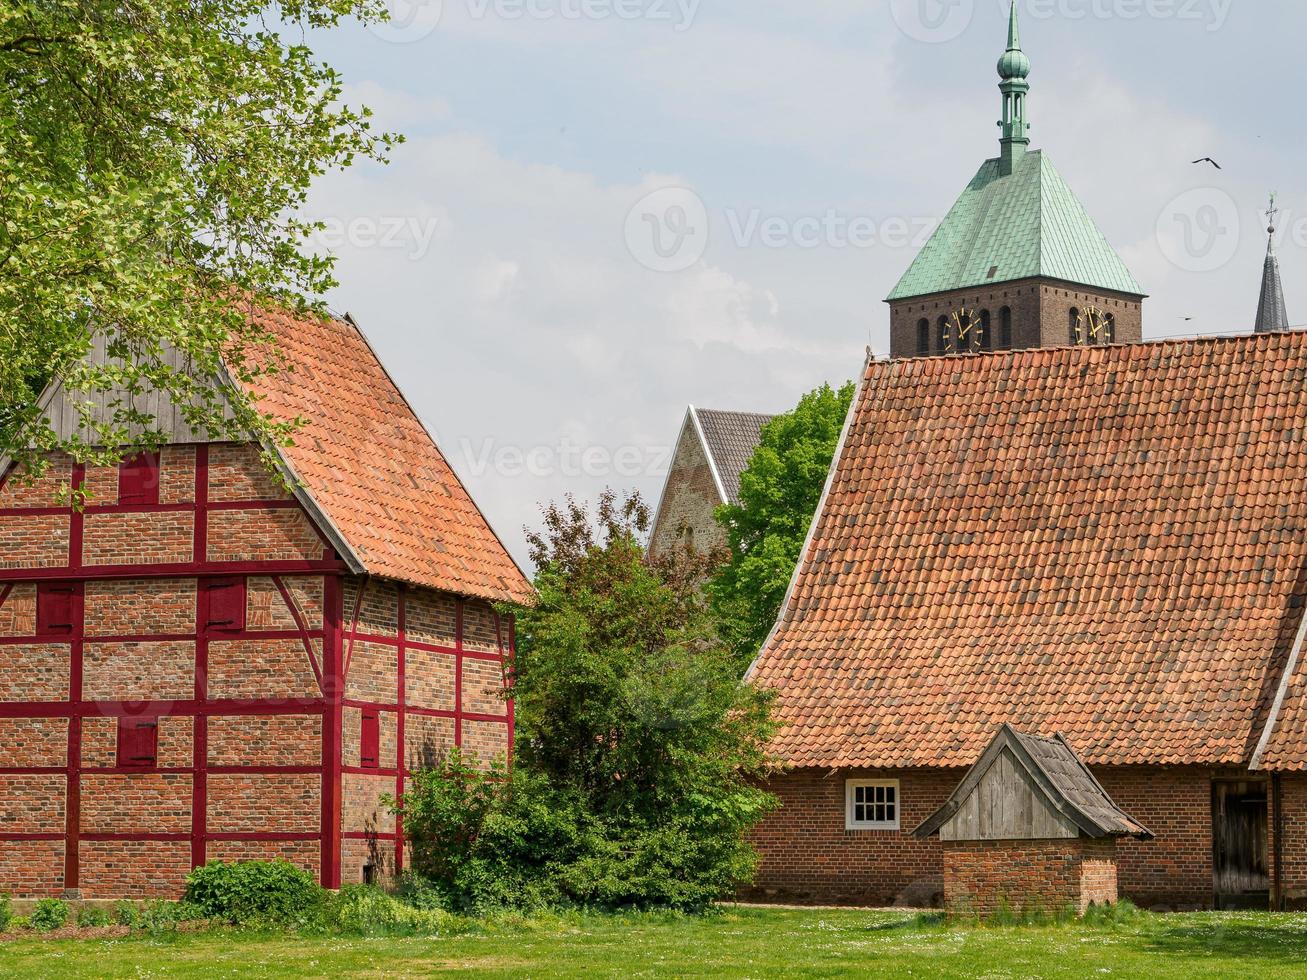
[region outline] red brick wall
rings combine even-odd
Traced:
[[[502,686],[502,651],[507,643],[506,625],[499,622],[488,605],[417,588],[400,588],[391,583],[350,579],[345,583],[343,612],[346,619],[344,656],[347,667],[342,725],[343,779],[341,809],[342,844],[341,851],[342,881],[362,881],[369,875],[387,877],[401,867],[401,824],[381,800],[402,795],[409,769],[437,763],[453,745],[461,745],[471,758],[486,763],[509,752],[509,706],[494,692]],[[364,762],[360,748],[364,715],[378,717],[379,756],[375,766]]]
[[[881,773],[798,770],[777,778],[770,786],[783,805],[754,832],[761,859],[756,882],[743,893],[762,900],[880,905],[900,900],[916,904],[929,899],[931,882],[939,882],[942,868],[938,841],[919,842],[910,836],[911,830],[941,805],[964,774],[960,771],[917,770]],[[1116,848],[1120,895],[1144,907],[1178,909],[1210,907],[1212,902],[1211,779],[1239,774],[1203,768],[1095,768],[1096,775],[1117,804],[1157,835],[1154,841],[1121,840]],[[900,832],[845,831],[844,826],[844,783],[846,778],[899,778],[902,812]],[[1283,776],[1284,816],[1283,869],[1286,899],[1295,896],[1307,906],[1307,776]]]
[[[59,636],[38,636],[35,585],[12,572],[0,582],[0,766],[20,772],[0,776],[0,835],[21,838],[0,841],[0,887],[22,897],[63,893],[99,898],[179,895],[186,871],[209,855],[282,854],[321,873],[338,844],[323,840],[324,794],[335,791],[330,769],[324,769],[324,726],[334,717],[319,681],[327,639],[339,643],[340,599],[336,560],[329,561],[323,540],[285,490],[273,484],[248,446],[174,446],[162,451],[158,507],[119,504],[116,468],[81,468],[57,459],[49,476],[31,488],[9,481],[0,487],[0,569],[65,568],[75,622]],[[155,764],[128,770],[118,768],[119,719],[121,715],[158,722]],[[204,596],[215,581],[245,586],[245,624],[208,625]],[[61,504],[60,487],[82,476],[93,498],[83,514]],[[314,563],[297,575],[261,563],[288,559]],[[193,564],[197,556],[219,562],[201,569]],[[24,513],[32,507],[59,509],[60,513]]]
[[[1114,840],[1092,841],[1071,839],[1061,840],[943,842],[942,853],[945,904],[951,911],[986,916],[1005,908],[1015,912],[1032,911],[1054,912],[1069,908],[1081,915],[1091,904],[1113,904],[1116,900],[1114,865]]]
[[[775,779],[769,787],[780,799],[782,808],[770,815],[753,834],[761,859],[755,886],[745,892],[754,899],[823,904],[889,905],[899,900],[914,905],[927,904],[942,891],[942,866],[938,840],[917,841],[909,833],[940,806],[962,777],[962,772],[919,770],[893,772],[847,771],[828,776],[826,771],[799,770]],[[900,780],[901,831],[845,830],[845,778],[891,778]]]
[[[0,483],[0,767],[19,771],[0,780],[0,860],[0,887],[24,865],[31,873],[10,891],[19,896],[134,897],[178,894],[190,865],[211,857],[284,856],[338,883],[340,858],[352,863],[344,879],[358,880],[368,854],[387,875],[400,866],[399,826],[378,800],[403,789],[407,760],[429,764],[456,743],[483,760],[507,754],[512,708],[495,695],[506,632],[489,605],[349,575],[292,497],[269,477],[251,446],[166,446],[161,455],[159,506],[120,504],[116,468],[84,468],[60,459],[36,486]],[[62,569],[76,621],[59,635],[37,635],[37,588],[21,569]],[[155,764],[119,769],[120,716],[134,734],[140,721],[158,720]],[[210,619],[210,597],[230,583],[244,590],[244,618]],[[359,748],[364,709],[380,716],[380,758],[365,771]],[[61,491],[80,479],[94,497],[83,513],[64,506]]]
[[[658,509],[649,546],[650,553],[656,557],[666,555],[679,545],[691,544],[699,551],[706,554],[727,544],[725,532],[715,519],[715,511],[722,501],[709,461],[692,423],[686,422],[680,434]]]

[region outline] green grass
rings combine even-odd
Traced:
[[[1141,914],[1116,923],[989,927],[942,923],[938,917],[889,912],[728,908],[722,914],[701,919],[656,916],[611,917],[580,915],[519,923],[480,924],[465,934],[440,938],[320,938],[218,931],[196,934],[134,935],[126,939],[94,941],[25,939],[0,946],[0,976],[82,977],[417,976],[447,972],[510,977],[593,976],[648,976],[815,977],[853,975],[880,977],[1146,977],[1307,977],[1307,916],[1228,913],[1165,916]]]

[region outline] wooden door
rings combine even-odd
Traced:
[[[1251,781],[1213,782],[1213,858],[1215,907],[1220,909],[1269,907],[1270,881],[1268,872],[1267,791],[1265,784]]]

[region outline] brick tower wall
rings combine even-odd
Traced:
[[[503,659],[511,644],[511,622],[503,621],[487,603],[382,581],[348,578],[344,585],[344,697],[342,707],[343,752],[341,822],[341,880],[346,883],[390,879],[405,867],[401,822],[383,800],[401,797],[410,772],[438,764],[455,745],[483,767],[498,759],[506,760],[511,749],[512,705],[504,699]]]
[[[1137,297],[1091,290],[1071,284],[1039,280],[1027,280],[988,287],[979,287],[896,301],[891,304],[891,356],[895,358],[918,357],[918,325],[923,318],[930,324],[931,356],[938,355],[937,320],[962,308],[989,312],[994,350],[1000,349],[1001,311],[1007,308],[1011,316],[1012,350],[1070,346],[1070,310],[1093,306],[1115,317],[1115,343],[1137,343],[1143,341],[1142,300]]]
[[[323,683],[338,644],[340,562],[292,497],[269,478],[252,446],[217,444],[166,446],[155,467],[83,468],[61,457],[35,486],[11,480],[0,487],[0,888],[22,897],[134,898],[178,895],[188,870],[210,858],[286,857],[330,881],[336,857],[324,842],[324,819],[335,793],[324,757],[335,733]],[[62,502],[60,487],[82,484],[91,496],[82,513]]]

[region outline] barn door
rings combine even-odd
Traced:
[[[1219,909],[1248,908],[1269,908],[1270,885],[1267,855],[1267,791],[1264,782],[1213,782],[1213,854],[1215,907]]]

